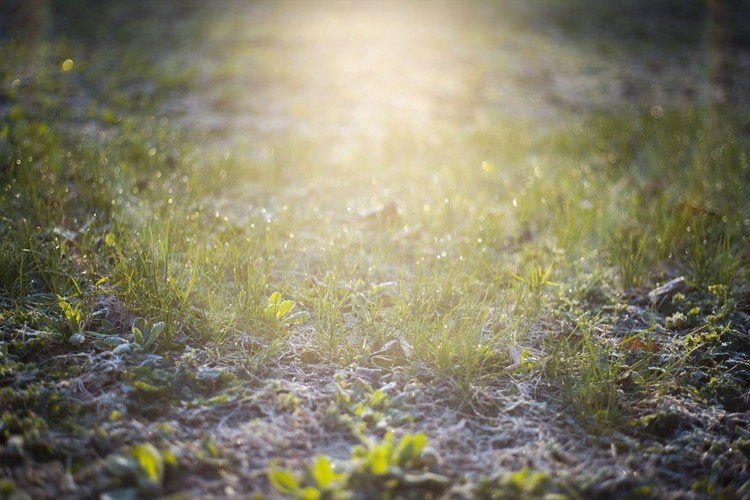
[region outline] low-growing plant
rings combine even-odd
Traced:
[[[274,292],[269,298],[266,308],[264,310],[264,316],[266,320],[281,322],[286,316],[290,314],[295,305],[294,301],[288,300],[283,300],[280,292]]]
[[[143,350],[148,351],[157,345],[158,341],[167,326],[164,322],[157,322],[149,327],[145,319],[140,318],[135,321],[132,327],[132,331],[136,345],[140,347]]]
[[[400,393],[391,398],[389,394],[394,388],[395,384],[388,384],[378,389],[374,389],[367,383],[359,379],[352,383],[348,383],[340,376],[333,383],[336,393],[336,401],[326,409],[326,416],[336,425],[344,424],[356,433],[361,433],[368,429],[380,431],[400,426],[414,421],[414,412],[404,408],[404,401],[408,399],[408,394]]]
[[[144,443],[133,446],[122,454],[113,454],[108,457],[105,463],[106,471],[117,480],[114,486],[131,485],[131,489],[119,490],[128,492],[135,497],[137,492],[141,495],[152,495],[160,491],[164,480],[165,466],[176,466],[176,460],[170,452],[162,452],[150,443]]]
[[[303,500],[316,500],[322,498],[347,498],[342,489],[347,473],[336,472],[332,460],[319,454],[315,459],[313,464],[307,470],[303,477],[299,476],[288,470],[271,467],[268,473],[269,481],[276,491],[284,495]]]
[[[281,469],[272,464],[268,471],[268,479],[275,490],[282,494],[301,499],[338,498],[350,498],[362,495],[375,497],[390,496],[408,492],[424,494],[428,492],[439,493],[448,487],[449,482],[446,477],[430,472],[425,472],[421,464],[421,454],[427,442],[427,437],[423,434],[406,434],[398,440],[389,431],[381,441],[361,436],[363,444],[354,447],[350,459],[336,465],[325,456],[318,456],[302,475],[286,469]]]
[[[295,302],[288,300],[283,300],[280,292],[274,292],[268,299],[266,306],[263,313],[265,320],[273,324],[285,326],[290,326],[306,322],[310,319],[310,315],[305,311],[292,312],[295,306]]]
[[[559,286],[559,284],[551,280],[552,273],[554,266],[554,262],[545,267],[541,266],[536,263],[532,262],[529,263],[525,274],[517,274],[511,273],[511,277],[524,285],[532,295],[538,295],[545,287],[554,286]]]
[[[495,484],[487,488],[490,495],[494,498],[532,498],[537,497],[550,492],[546,491],[552,482],[549,474],[525,467],[517,471],[500,477]]]
[[[75,306],[59,295],[57,295],[57,303],[63,315],[65,326],[67,331],[74,334],[80,332],[82,329],[82,313],[78,302]]]

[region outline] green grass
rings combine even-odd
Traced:
[[[100,47],[66,36],[64,10],[56,39],[39,49],[20,86],[13,84],[32,46],[3,37],[1,79],[5,94],[0,119],[0,292],[4,344],[12,345],[24,327],[46,332],[51,351],[76,351],[69,341],[73,334],[117,336],[150,352],[177,353],[189,346],[208,349],[215,356],[235,356],[245,335],[257,341],[243,359],[257,377],[284,363],[402,369],[420,381],[447,382],[458,388],[449,400],[462,411],[472,411],[471,390],[496,387],[520,380],[535,386],[540,399],[555,405],[596,435],[624,430],[638,415],[632,405],[690,381],[694,353],[710,357],[709,331],[743,338],[734,313],[747,292],[750,180],[747,117],[742,108],[718,111],[709,103],[661,103],[657,112],[648,99],[570,111],[561,105],[547,124],[535,116],[490,111],[459,119],[438,117],[425,126],[392,117],[378,141],[357,130],[351,137],[297,132],[207,132],[160,107],[190,87],[193,77],[266,81],[291,89],[310,75],[284,72],[285,43],[262,45],[241,53],[237,41],[220,40],[237,19],[186,14],[159,53],[174,72],[152,66],[157,55],[141,50],[161,29],[129,20],[141,43],[123,47],[114,39]],[[664,314],[645,302],[648,289],[683,274],[692,288]],[[250,71],[228,56],[208,64],[181,41],[194,28],[218,38],[209,42],[256,66]],[[343,481],[369,489],[381,479],[363,474],[364,460],[385,444],[372,444],[353,459]],[[554,56],[554,44],[526,25],[525,10],[517,4],[505,28],[523,33]],[[489,58],[511,58],[483,26],[473,43]],[[304,478],[270,477],[276,489],[291,488],[300,495],[321,466],[320,458]],[[497,488],[544,491],[542,475],[499,480]],[[713,373],[713,389],[692,394],[703,403],[722,400],[720,385],[744,387],[741,376],[723,382]],[[217,89],[219,108],[242,107],[246,99],[230,83]],[[641,304],[649,326],[618,325],[628,305]],[[152,339],[133,337],[134,317],[150,328],[163,322],[165,331]],[[117,304],[119,323],[101,312],[104,300]],[[283,32],[277,36],[294,45],[309,34]],[[42,361],[47,351],[21,351],[26,361]],[[147,78],[155,90],[132,90],[135,80]],[[69,56],[76,61],[72,71],[62,72],[59,61]],[[334,476],[327,474],[314,488],[326,492]],[[709,369],[719,372],[724,365],[711,357]],[[692,350],[682,352],[688,330]],[[102,37],[96,24],[89,35]],[[90,99],[84,107],[74,96]]]

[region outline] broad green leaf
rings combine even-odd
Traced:
[[[115,347],[126,343],[128,342],[124,339],[116,335],[112,335],[105,337],[102,341],[106,346]]]
[[[421,433],[413,435],[407,435],[403,437],[394,451],[394,459],[398,464],[400,466],[404,466],[418,458],[421,451],[427,442],[427,436]]]
[[[230,396],[227,394],[221,394],[216,396],[215,396],[207,400],[206,403],[211,405],[216,404],[222,404],[230,402],[231,400]]]
[[[167,450],[162,453],[163,462],[166,466],[175,467],[179,464],[178,463],[177,459],[171,451]]]
[[[383,401],[385,397],[384,393],[380,390],[376,390],[371,396],[369,402],[370,406],[374,406],[378,405],[381,401]]]
[[[379,475],[383,475],[388,472],[389,464],[389,455],[387,447],[382,445],[379,445],[372,449],[369,454],[370,469],[373,474]]]
[[[159,322],[155,324],[151,328],[148,339],[147,338],[145,347],[149,348],[155,344],[165,329],[165,322]]]
[[[312,487],[307,487],[297,492],[297,497],[301,500],[318,500],[321,496],[320,491]]]
[[[144,334],[149,332],[150,331],[150,327],[151,325],[143,318],[138,318],[134,320],[133,326],[134,326],[140,330]]]
[[[80,312],[77,308],[75,309],[65,300],[59,295],[57,295],[58,304],[65,317],[69,321],[73,321],[77,324],[80,322],[81,318]]]
[[[353,459],[359,459],[363,458],[367,456],[367,450],[364,446],[360,445],[356,445],[352,448],[352,452],[351,454]]]
[[[296,325],[304,323],[310,320],[311,317],[309,312],[305,311],[299,311],[291,315],[286,319],[287,324],[292,325]]]
[[[150,333],[150,336],[157,336],[157,337],[164,331],[165,327],[165,323],[163,322],[158,322],[152,326]]]
[[[268,301],[268,305],[271,306],[271,305],[276,306],[281,300],[281,295],[279,292],[275,292],[269,297]]]
[[[296,303],[290,300],[285,300],[280,304],[278,309],[276,313],[276,318],[281,319],[289,313]]]
[[[137,326],[133,325],[132,330],[132,332],[135,338],[135,342],[143,347],[144,343],[144,339],[143,335],[141,331]]]
[[[60,295],[56,295],[56,299],[61,310],[66,316],[67,318],[68,313],[72,308],[70,304],[61,296]]]
[[[286,470],[280,469],[271,469],[268,473],[268,479],[272,486],[280,493],[287,495],[292,495],[299,491],[299,483],[292,473]]]
[[[78,345],[82,344],[85,340],[84,334],[82,333],[75,333],[69,337],[68,342],[73,345]]]
[[[136,381],[132,384],[138,389],[145,392],[158,392],[162,390],[160,388],[139,380]]]
[[[318,456],[315,461],[311,470],[311,474],[317,485],[321,489],[326,489],[331,487],[335,483],[341,480],[345,474],[337,473],[334,470],[330,460],[324,456]]]
[[[214,458],[218,458],[220,456],[220,452],[218,448],[214,442],[212,441],[210,437],[205,440],[203,444],[206,450],[210,455],[210,456]]]
[[[267,320],[272,321],[277,320],[282,318],[287,311],[293,307],[294,303],[290,301],[286,301],[282,302],[282,297],[279,292],[275,292],[268,298],[268,304],[264,311],[264,316]],[[291,302],[291,306],[287,306],[287,302]],[[282,309],[288,308],[286,311],[282,313]]]
[[[276,304],[272,304],[267,307],[264,311],[264,316],[266,320],[271,321],[275,320],[276,318],[277,306]]]
[[[131,454],[138,464],[143,474],[139,478],[139,482],[146,486],[160,486],[162,482],[164,473],[164,465],[161,455],[157,449],[149,443],[136,446],[132,449]]]
[[[113,354],[118,355],[126,353],[131,351],[135,345],[136,344],[131,344],[126,342],[122,344],[117,346],[112,352]]]

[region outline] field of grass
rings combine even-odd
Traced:
[[[0,5],[0,498],[265,498],[745,498],[750,496],[750,41],[744,2],[622,1],[325,2],[9,0]]]

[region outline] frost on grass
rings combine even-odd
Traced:
[[[58,2],[45,9],[13,0],[0,12],[0,496],[43,497],[239,496],[473,498],[748,495],[748,417],[750,296],[747,279],[749,211],[746,70],[747,46],[735,7],[728,3],[570,2],[437,3],[350,3],[137,2],[138,18],[117,2]],[[695,33],[725,33],[703,39]]]

